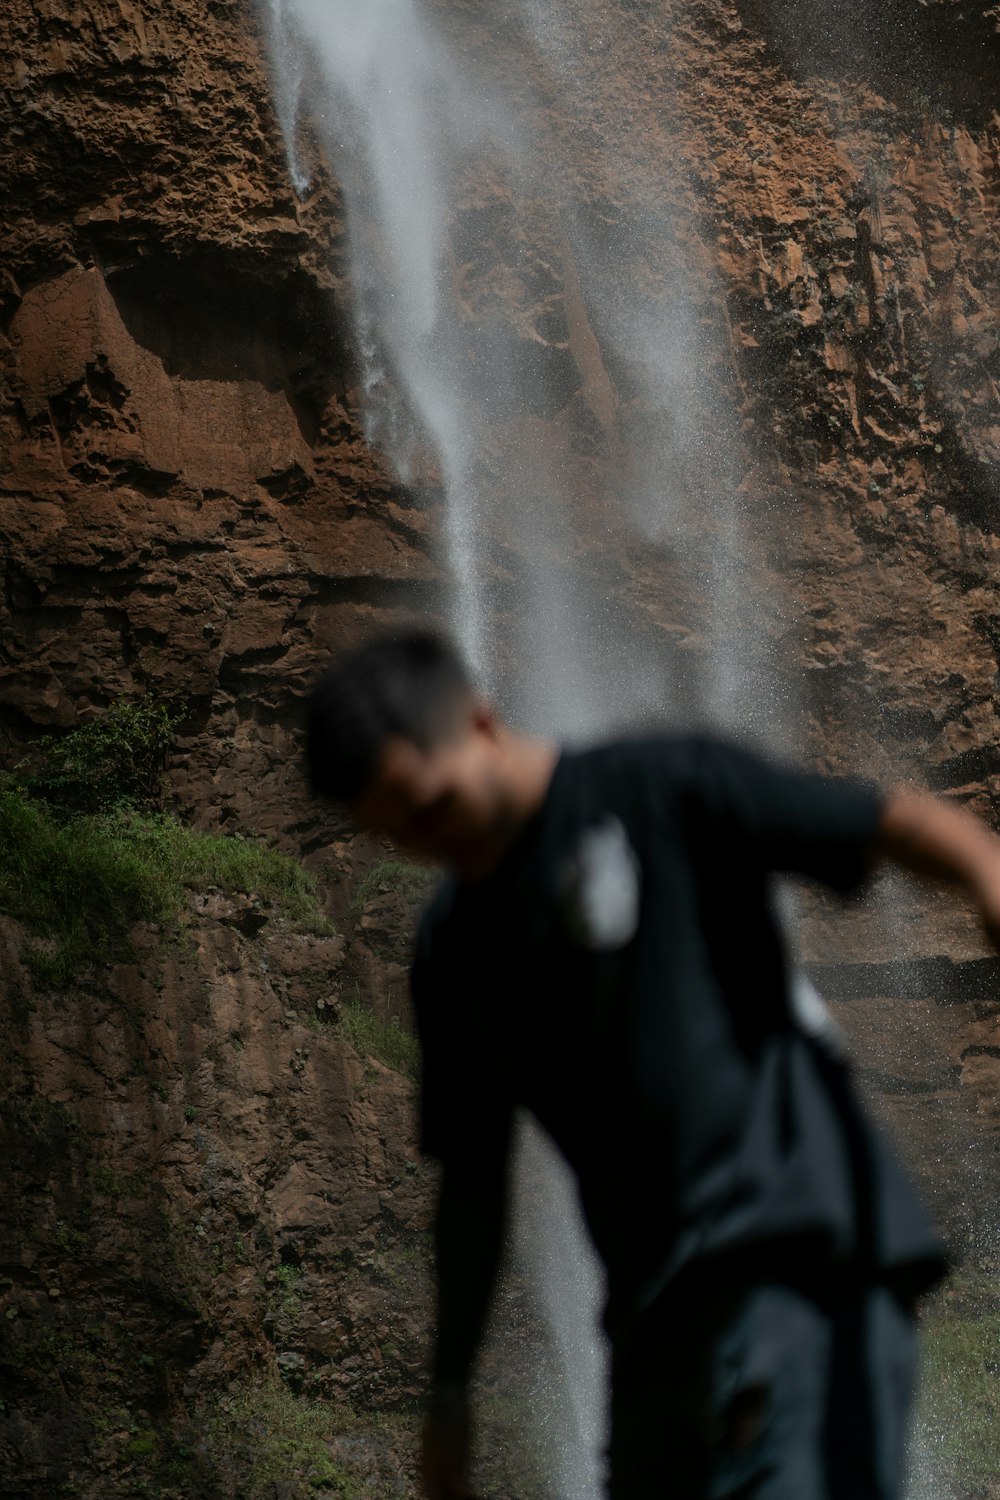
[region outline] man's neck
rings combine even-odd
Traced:
[[[514,802],[524,822],[529,821],[540,809],[548,792],[559,756],[559,747],[551,742],[511,731],[507,751],[509,759],[511,789]]]
[[[560,752],[556,744],[505,728],[499,745],[498,778],[500,784],[498,812],[494,835],[458,873],[463,880],[477,882],[492,874],[516,844],[527,826],[541,809],[549,789]]]

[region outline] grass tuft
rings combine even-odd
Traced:
[[[139,921],[178,924],[190,892],[213,889],[258,896],[301,930],[325,935],[331,928],[319,908],[314,881],[293,859],[258,841],[194,831],[168,815],[128,810],[63,819],[16,788],[0,786],[0,910],[24,922],[48,947],[34,946],[27,958],[36,984],[55,988],[68,986],[88,964],[109,962],[129,954],[129,932]]]
[[[918,1417],[920,1437],[935,1467],[978,1494],[993,1493],[988,1488],[1000,1472],[1000,1310],[995,1286],[977,1285],[973,1280],[946,1290],[931,1306],[922,1324],[922,1375]]]
[[[395,1018],[383,1022],[370,1010],[357,1002],[344,1004],[341,1011],[340,1024],[354,1048],[362,1055],[375,1058],[415,1081],[419,1071],[419,1045],[416,1039],[404,1031]]]
[[[208,1438],[215,1453],[229,1453],[234,1471],[241,1478],[245,1500],[262,1500],[279,1492],[297,1495],[310,1490],[343,1500],[376,1500],[377,1490],[347,1472],[331,1455],[331,1439],[344,1428],[345,1414],[319,1402],[294,1394],[284,1384],[276,1383],[242,1387],[225,1399],[221,1410],[209,1424]]]
[[[390,893],[400,894],[407,902],[415,904],[424,900],[429,894],[438,876],[437,870],[432,867],[398,859],[382,859],[375,864],[357,886],[352,901],[352,909],[359,914],[375,896]]]

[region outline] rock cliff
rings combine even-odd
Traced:
[[[426,1337],[428,1172],[414,1150],[410,1084],[316,1006],[359,995],[385,1023],[400,1013],[410,902],[385,889],[352,911],[362,877],[388,853],[307,799],[297,751],[304,688],[327,653],[387,618],[441,611],[437,476],[404,487],[366,436],[340,191],[319,159],[304,201],[292,192],[268,89],[259,15],[246,0],[12,0],[0,16],[0,88],[5,134],[0,322],[0,535],[3,545],[0,751],[9,768],[39,740],[122,695],[158,693],[180,714],[167,775],[175,804],[199,825],[264,832],[322,872],[339,940],[241,931],[226,903],[193,912],[180,949],[140,932],[137,957],[66,995],[33,988],[16,923],[3,926],[5,1176],[16,1207],[0,1259],[6,1386],[0,1416],[0,1491],[11,1496],[246,1493],[254,1453],[262,1495],[296,1495],[260,1431],[283,1432],[285,1393],[337,1399],[338,1432],[295,1428],[321,1494],[412,1494],[407,1444]],[[944,0],[797,6],[789,0],[682,0],[659,7],[581,0],[576,21],[596,60],[583,105],[569,112],[541,63],[522,82],[513,7],[453,7],[460,45],[508,48],[508,74],[564,171],[568,204],[621,276],[665,286],[682,268],[704,401],[676,447],[680,499],[672,533],[627,514],[636,456],[662,442],[671,416],[641,409],[565,244],[525,241],[503,184],[472,181],[453,221],[453,266],[470,320],[502,315],[525,362],[544,369],[547,403],[523,418],[531,449],[558,455],[582,515],[576,565],[599,594],[612,593],[642,648],[706,669],[705,583],[722,560],[759,604],[753,618],[776,688],[818,764],[919,777],[996,820],[1000,806],[996,678],[1000,645],[1000,299],[996,247],[1000,177],[997,10]],[[922,1159],[946,1158],[929,1185],[957,1225],[969,1225],[959,1159],[992,1162],[1000,1004],[974,927],[941,904],[911,896],[891,920],[878,903],[844,924],[817,903],[807,912],[806,953],[844,993],[876,997],[866,1013],[844,998],[871,1073]],[[643,142],[641,181],[617,173],[616,131]],[[892,965],[902,952],[960,967],[908,980]],[[736,492],[736,528],[719,527],[704,497]],[[638,194],[648,215],[640,236],[629,219]]]

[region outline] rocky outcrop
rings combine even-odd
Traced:
[[[916,7],[897,6],[887,42],[871,11],[862,32],[816,17],[816,37],[842,36],[831,57],[798,51],[794,76],[782,71],[789,55],[773,42],[781,8],[739,8],[725,46],[713,52],[713,73],[729,99],[740,101],[734,115],[719,118],[697,103],[699,159],[712,161],[701,182],[718,240],[745,416],[785,494],[776,539],[782,574],[794,581],[817,744],[843,743],[843,753],[882,766],[922,768],[936,788],[961,790],[990,812],[995,721],[997,522],[1000,493],[996,316],[998,292],[993,244],[999,175],[991,87],[1000,60],[995,17],[965,15],[941,4],[924,8],[938,40],[921,42]],[[904,77],[892,66],[892,37],[909,36],[911,66]],[[851,49],[867,52],[868,70],[845,74]]]
[[[41,730],[70,726],[85,707],[148,688],[174,698],[181,713],[182,741],[174,775],[183,805],[205,820],[246,819],[279,830],[302,820],[304,801],[290,732],[303,686],[326,650],[381,609],[404,607],[436,575],[426,553],[424,522],[365,441],[351,391],[351,361],[342,330],[341,224],[335,190],[326,182],[301,206],[288,185],[282,149],[269,109],[255,16],[247,6],[97,7],[75,20],[55,5],[6,12],[4,105],[14,151],[6,157],[3,436],[0,521],[5,549],[3,724],[8,759]]]
[[[225,1495],[238,1492],[241,1472],[214,1400],[219,1390],[237,1391],[250,1378],[279,1380],[364,1424],[363,1410],[404,1406],[417,1396],[429,1319],[427,1255],[429,1171],[415,1155],[410,1080],[352,1046],[339,1009],[345,982],[344,940],[303,935],[218,894],[199,898],[187,924],[169,945],[155,929],[136,936],[137,955],[59,995],[37,992],[23,964],[24,937],[9,921],[3,928],[5,1086],[2,1109],[7,1204],[0,1257],[5,1411],[0,1426],[0,1467],[8,1494],[95,1496],[157,1482],[156,1493]]]
[[[544,70],[533,77],[539,128],[570,166],[568,208],[587,225],[593,263],[646,264],[653,285],[680,275],[701,337],[698,410],[674,436],[681,493],[662,555],[637,549],[625,492],[643,448],[661,442],[627,385],[607,329],[584,312],[589,275],[536,214],[542,254],[525,259],[509,193],[494,180],[476,182],[453,220],[455,270],[470,319],[510,317],[514,341],[539,368],[519,385],[548,392],[525,432],[526,451],[553,445],[589,513],[581,563],[665,649],[708,650],[698,576],[723,562],[766,604],[753,625],[790,702],[804,694],[815,748],[881,773],[927,767],[934,783],[992,807],[997,535],[996,151],[989,81],[998,64],[994,21],[943,5],[888,7],[865,23],[870,40],[930,26],[905,84],[872,41],[861,68],[854,29],[840,19],[802,37],[780,7],[705,0],[665,19],[585,20],[604,62],[565,118]],[[363,437],[346,335],[342,210],[320,163],[305,203],[292,194],[267,97],[255,14],[247,8],[190,4],[155,13],[98,10],[76,25],[58,11],[10,11],[6,102],[19,147],[8,163],[6,256],[5,697],[8,750],[117,692],[162,687],[183,699],[185,739],[173,776],[183,801],[205,819],[248,813],[280,830],[314,816],[303,800],[288,734],[304,684],[326,650],[384,610],[435,609],[440,585],[425,506],[398,486]],[[616,126],[625,113],[649,160],[642,182],[615,180]],[[740,495],[736,534],[704,502],[733,485]],[[661,231],[633,226],[637,192]],[[742,424],[738,445],[717,436]]]

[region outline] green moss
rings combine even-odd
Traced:
[[[126,1450],[131,1457],[142,1457],[153,1454],[157,1449],[158,1445],[156,1435],[148,1431],[138,1433],[129,1439]]]
[[[80,1122],[64,1103],[49,1098],[36,1092],[26,1101],[22,1112],[25,1122],[31,1131],[54,1145],[66,1150],[71,1142],[81,1136]]]
[[[268,1311],[274,1321],[286,1326],[294,1325],[298,1321],[302,1308],[302,1298],[301,1294],[302,1272],[295,1266],[281,1265],[276,1268],[274,1286],[268,1300]]]
[[[119,1199],[127,1195],[133,1180],[123,1175],[113,1166],[106,1162],[96,1162],[87,1169],[87,1178],[94,1191],[102,1196]]]
[[[938,1467],[978,1493],[1000,1473],[1000,1307],[995,1286],[968,1282],[948,1289],[931,1308],[923,1325],[923,1364],[918,1423],[923,1441]]]
[[[239,1480],[243,1500],[263,1500],[275,1493],[274,1485],[282,1485],[282,1494],[299,1495],[315,1489],[342,1500],[377,1500],[378,1491],[347,1473],[333,1458],[329,1447],[333,1436],[344,1429],[350,1414],[334,1412],[328,1405],[296,1395],[278,1381],[262,1385],[247,1385],[225,1400],[221,1409],[209,1423],[208,1440],[215,1459],[231,1454],[230,1472]]]
[[[301,930],[326,935],[333,929],[318,907],[314,880],[294,861],[258,840],[203,833],[157,811],[161,792],[161,774],[174,729],[168,705],[149,697],[134,701],[120,700],[61,737],[47,736],[34,750],[31,770],[19,766],[17,779],[0,777],[0,909],[23,921],[42,942],[33,944],[26,956],[37,986],[66,987],[90,962],[104,963],[129,954],[129,931],[142,920],[176,926],[186,905],[188,891],[213,889],[256,896]]]
[[[0,909],[24,922],[48,946],[33,946],[27,957],[36,984],[62,988],[75,980],[85,965],[128,956],[128,932],[137,922],[150,921],[169,926],[178,924],[189,892],[213,888],[260,897],[299,929],[325,935],[331,928],[319,908],[314,880],[294,860],[261,842],[236,836],[222,836],[190,829],[171,816],[122,809],[114,813],[63,818],[10,783],[0,789]]]
[[[402,1030],[397,1020],[381,1021],[368,1009],[359,1003],[348,1003],[341,1011],[340,1024],[355,1049],[364,1056],[376,1058],[391,1068],[415,1080],[419,1070],[419,1045],[415,1038]]]

